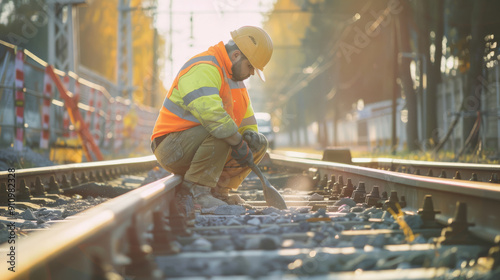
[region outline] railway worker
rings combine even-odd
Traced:
[[[273,50],[272,40],[263,29],[251,26],[244,26],[230,33],[232,38],[225,45],[222,41],[211,47],[206,51],[194,56],[184,64],[171,86],[162,106],[151,136],[153,152],[161,166],[172,173],[183,175],[183,182],[177,188],[177,202],[185,206],[188,213],[193,210],[193,206],[199,209],[214,209],[219,206],[230,204],[245,204],[238,195],[229,195],[229,191],[237,188],[251,171],[247,164],[252,161],[256,164],[262,159],[266,152],[268,144],[267,139],[259,132],[249,97],[243,81],[256,73],[264,81],[262,70],[269,61]]]

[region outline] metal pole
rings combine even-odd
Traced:
[[[74,31],[73,22],[73,4],[72,6],[71,4],[66,6],[67,12],[67,21],[64,27],[66,32],[67,46],[67,50],[66,61],[67,71],[75,71],[74,54],[74,42],[73,29]]]
[[[173,49],[172,51],[173,45],[173,0],[170,0],[169,7],[169,53],[168,58],[170,62],[170,73],[172,81],[175,77],[174,78],[173,61]]]
[[[426,151],[426,144],[427,136],[426,130],[427,114],[426,105],[427,97],[426,99],[427,91],[426,93],[427,84],[426,86],[427,74],[427,65],[425,55],[421,54],[412,53],[404,52],[400,52],[398,59],[402,57],[410,58],[414,60],[417,64],[420,70],[420,66],[423,70],[419,72],[420,80],[420,84],[419,88],[422,90],[422,94],[418,98],[417,110],[420,114],[419,131],[418,135],[419,139],[424,139],[424,143],[422,146],[423,150]],[[410,139],[407,140],[410,141]]]
[[[486,104],[487,100],[487,96],[485,95],[489,93],[489,91],[487,87],[488,86],[483,83],[482,82],[482,87],[484,88],[480,97],[480,121],[479,125],[480,129],[479,131],[482,142],[481,153],[482,153],[486,144],[486,138],[488,123],[488,115],[486,112],[488,106]],[[484,67],[483,70],[483,77],[489,78],[486,75],[486,70]]]
[[[72,11],[72,24],[70,28],[72,28],[71,34],[72,32],[73,55],[71,59],[73,66],[73,71],[77,72],[78,74],[79,70],[79,56],[80,52],[79,41],[80,36],[79,35],[79,14],[77,10],[77,6],[70,6]]]
[[[153,59],[152,64],[153,62],[152,77],[151,92],[149,95],[148,105],[153,106],[158,103],[155,100],[158,93],[157,88],[158,70],[158,66],[157,62],[158,58],[158,32],[156,28],[157,27],[154,27],[153,32],[154,32],[153,43]]]
[[[450,91],[451,97],[450,95],[451,103],[451,110],[450,110],[453,116],[456,112],[455,105],[455,79],[450,79]],[[454,138],[455,133],[454,132],[451,134],[451,138],[452,142],[451,148],[456,155],[457,151],[455,143],[455,136]]]
[[[128,97],[131,101],[131,105],[133,102],[133,56],[132,33],[132,17],[131,12],[126,12],[126,35],[127,43],[126,41],[127,47],[127,87]],[[128,9],[130,6],[130,0],[128,0],[126,4]]]
[[[500,93],[499,74],[499,68],[500,66],[497,62],[495,69],[495,73],[496,87],[495,85],[496,91],[496,96],[497,120],[497,151],[500,150]]]
[[[118,5],[119,16],[118,17],[118,36],[117,67],[118,65],[117,74],[117,82],[120,95],[125,98],[132,98],[133,86],[133,67],[132,44],[131,15],[130,0],[119,0]]]
[[[123,89],[123,84],[121,83],[122,73],[123,72],[122,65],[121,60],[122,62],[123,38],[122,40],[123,34],[123,29],[122,31],[123,22],[122,9],[124,9],[123,4],[123,0],[119,0],[118,7],[119,16],[118,17],[118,24],[117,45],[117,84],[119,93],[121,94]]]
[[[391,149],[390,147],[391,154],[396,155],[397,137],[397,103],[398,89],[397,91],[398,86],[397,82],[398,74],[398,60],[396,56],[393,63],[392,92],[392,106],[391,111],[392,115],[391,122]],[[396,35],[394,31],[394,50],[397,50],[397,44],[395,39]],[[394,53],[397,55],[397,52]]]
[[[148,106],[153,106],[157,104],[158,92],[157,87],[158,83],[157,79],[159,79],[158,74],[158,40],[157,17],[157,1],[154,1],[153,6],[154,4],[154,10],[152,15],[153,27],[153,51],[152,72],[152,76],[151,93],[146,95],[150,96],[146,99]]]
[[[464,129],[464,112],[459,111],[458,113],[460,114],[460,125],[462,132],[461,130],[460,137],[460,149],[462,149],[463,148],[465,144]],[[463,86],[462,79],[458,79],[458,85],[460,100],[464,100],[465,96],[465,92],[463,90]]]
[[[421,76],[422,77],[421,82],[421,86],[423,90],[423,114],[422,118],[423,124],[423,129],[422,133],[424,141],[423,150],[426,151],[427,145],[427,136],[428,138],[427,131],[427,118],[428,120],[427,111],[427,66],[426,59],[425,55],[421,54],[420,53],[423,68],[423,72]]]
[[[55,38],[56,28],[56,13],[55,9],[56,5],[53,1],[48,1],[47,4],[48,8],[47,11],[49,15],[48,18],[48,64],[55,65],[56,59],[56,42]]]
[[[446,94],[447,96],[447,82],[442,82],[441,85],[442,100],[443,114],[443,128],[446,129],[447,129],[448,125],[447,120],[447,100]],[[442,137],[440,134],[439,137]]]

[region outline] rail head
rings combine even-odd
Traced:
[[[61,256],[68,255],[71,248],[78,248],[85,253],[87,247],[114,247],[114,250],[118,250],[117,246],[125,237],[128,228],[135,222],[137,227],[147,228],[152,218],[153,211],[168,210],[169,203],[173,200],[175,187],[182,181],[182,177],[178,175],[171,175],[141,187],[73,216],[70,221],[54,225],[52,231],[45,231],[33,233],[28,239],[16,239],[15,249],[18,262],[15,273],[0,272],[1,279],[27,279],[32,271],[37,270],[59,258],[59,263]],[[5,255],[12,249],[10,244],[3,244],[0,248],[0,254]]]
[[[54,181],[59,184],[63,184],[62,188],[69,188],[63,185],[65,181],[64,176],[68,180],[68,184],[72,187],[79,184],[78,180],[82,178],[88,180],[93,177],[92,181],[97,181],[101,182],[107,180],[113,179],[114,177],[126,174],[131,174],[148,171],[158,165],[155,157],[152,154],[151,156],[114,160],[94,162],[68,164],[34,168],[18,169],[0,172],[0,182],[13,182],[14,180],[18,194],[23,184],[29,187],[38,183],[49,184]],[[77,182],[75,183],[69,178],[75,178]],[[0,190],[0,192],[6,192],[6,190]]]
[[[25,177],[42,176],[46,174],[62,173],[66,173],[74,171],[95,169],[102,168],[117,167],[131,165],[141,166],[142,165],[148,164],[148,165],[156,163],[156,158],[152,155],[150,156],[140,157],[134,158],[114,160],[81,163],[77,163],[61,165],[56,165],[52,166],[31,168],[21,169],[16,169],[15,173],[17,177],[21,178]],[[6,171],[0,171],[0,179],[8,178],[10,172]]]
[[[497,185],[484,182],[479,182],[431,177],[394,172],[346,164],[309,159],[297,159],[275,154],[271,154],[270,156],[273,163],[279,165],[299,168],[303,168],[312,166],[340,172],[363,176],[395,183],[403,184],[416,187],[434,189],[440,189],[446,191],[452,191],[462,193],[465,195],[475,196],[480,198],[500,200],[500,189]]]
[[[353,184],[362,181],[366,183],[366,193],[370,192],[373,186],[378,186],[381,192],[397,191],[398,196],[405,196],[407,204],[405,210],[416,211],[422,207],[426,195],[433,195],[434,199],[434,209],[441,211],[441,214],[437,216],[441,222],[445,222],[455,217],[457,202],[467,203],[467,219],[475,225],[471,230],[482,238],[493,242],[496,236],[500,234],[500,220],[495,216],[488,213],[500,213],[500,189],[497,184],[492,183],[431,177],[382,170],[352,165],[317,160],[292,158],[271,153],[270,157],[273,164],[280,166],[307,170],[312,167],[323,174],[342,175],[344,179],[353,178]]]

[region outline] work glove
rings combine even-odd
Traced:
[[[248,163],[253,163],[253,155],[247,143],[242,138],[239,144],[235,145],[231,145],[231,149],[232,149],[231,155],[242,167],[248,165]]]
[[[251,150],[255,152],[261,149],[262,145],[266,145],[267,147],[267,140],[265,136],[264,135],[257,132],[250,130],[248,130],[243,133],[243,139],[247,142],[250,147]]]

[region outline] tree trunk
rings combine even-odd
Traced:
[[[391,133],[391,153],[394,155],[396,152],[398,144],[397,141],[397,100],[400,95],[400,89],[397,83],[398,73],[398,52],[399,48],[397,42],[397,38],[399,32],[397,32],[399,28],[395,25],[399,24],[396,22],[394,25],[393,31],[392,42],[394,55],[393,60],[393,65],[392,70],[393,74],[392,85],[392,113],[391,128],[392,126]]]
[[[429,141],[432,147],[439,142],[439,136],[437,132],[437,91],[438,85],[441,81],[441,69],[442,48],[444,16],[443,1],[438,1],[428,0],[431,2],[426,2],[425,5],[427,11],[433,11],[432,18],[436,20],[433,22],[429,21],[426,37],[430,36],[431,31],[433,31],[435,37],[433,41],[435,48],[434,55],[428,51],[432,42],[431,40],[427,46],[427,63],[428,67],[427,76],[427,89],[426,104],[425,104],[427,112],[426,133],[427,140]],[[430,59],[433,55],[433,61]]]
[[[411,59],[402,57],[399,67],[399,75],[401,83],[401,87],[405,97],[408,121],[406,125],[407,149],[410,153],[419,149],[418,128],[417,94],[413,86],[410,70]],[[412,51],[410,44],[411,38],[409,35],[411,28],[411,23],[415,24],[413,18],[413,13],[411,12],[411,8],[408,3],[404,2],[404,8],[402,13],[397,17],[399,28],[399,38],[398,45],[400,54],[411,53]]]
[[[483,57],[485,45],[484,38],[484,24],[485,0],[478,0],[474,1],[471,19],[470,62],[470,67],[468,75],[468,88],[464,102],[464,122],[463,139],[467,139],[467,138],[472,130],[476,119],[476,115],[475,113],[481,109],[481,91],[483,86],[482,82],[485,80],[482,76],[483,62]],[[477,137],[472,138],[470,143],[464,143],[470,145],[471,147],[475,147],[479,138]]]

